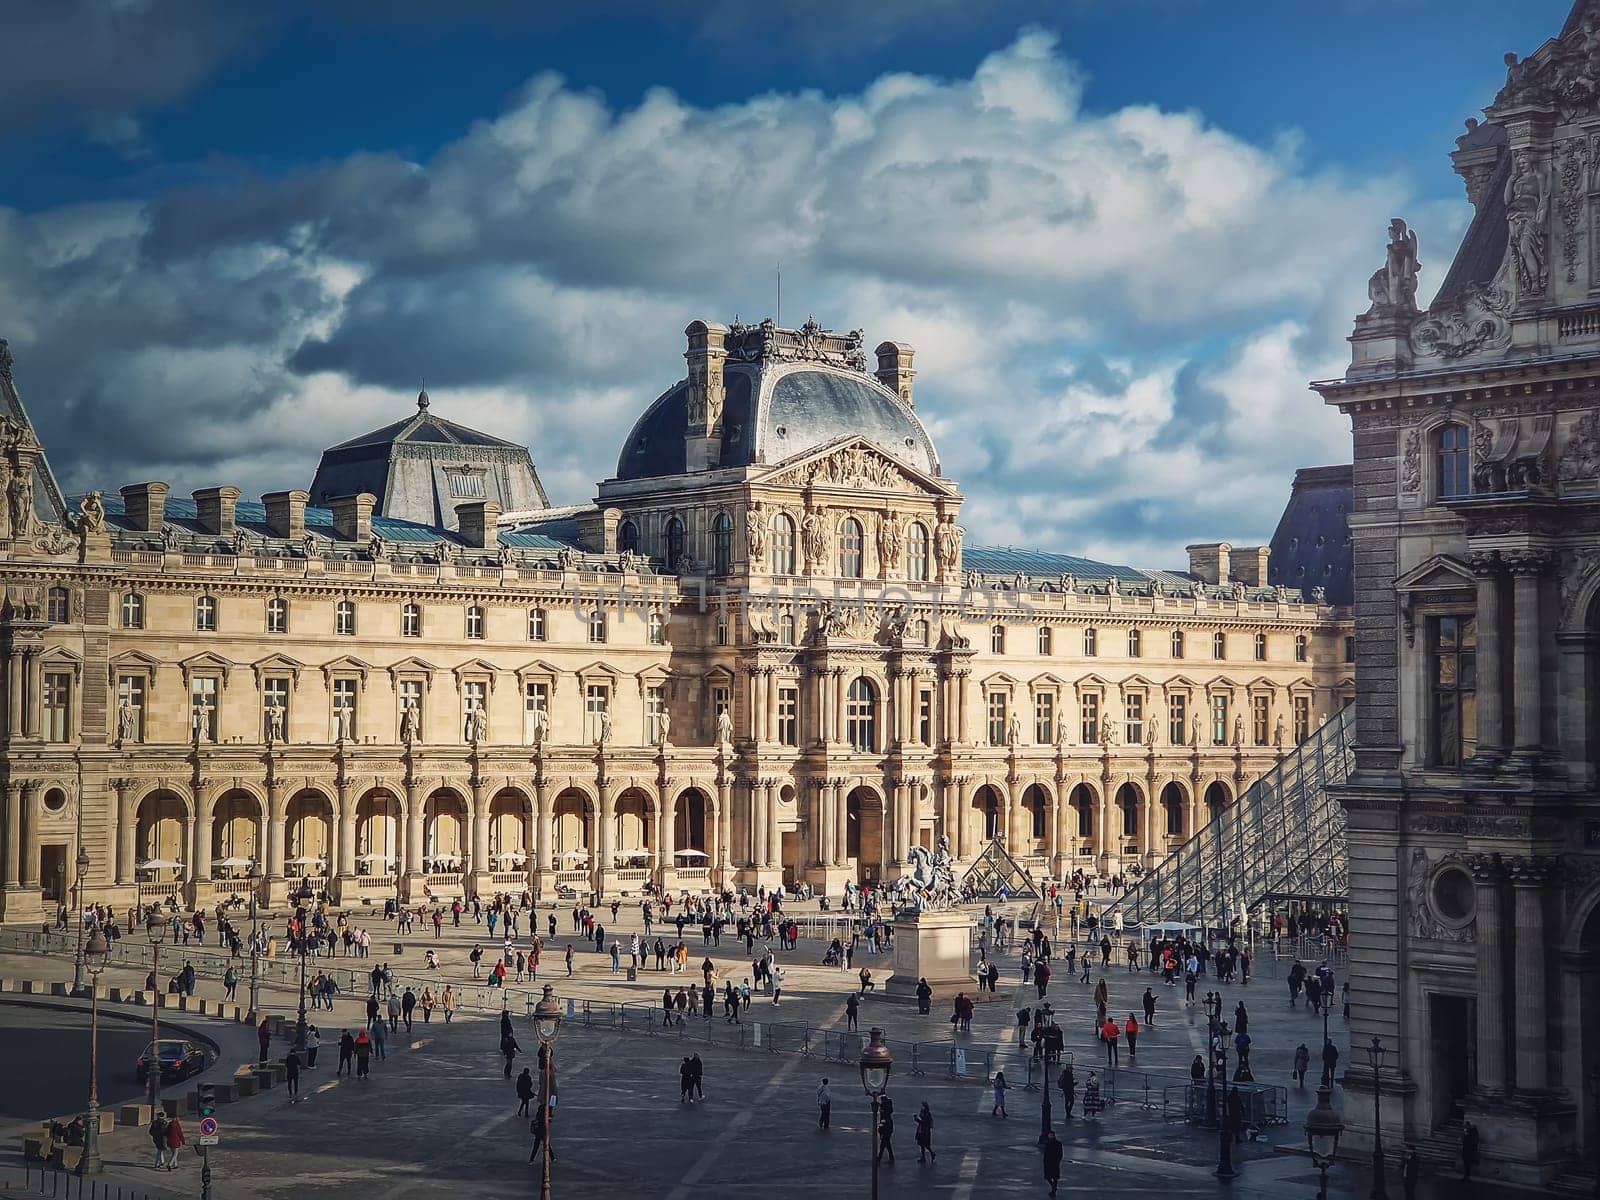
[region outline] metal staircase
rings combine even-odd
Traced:
[[[1160,921],[1184,921],[1220,929],[1265,901],[1288,898],[1343,901],[1349,891],[1345,812],[1327,790],[1346,781],[1353,763],[1354,709],[1349,705],[1325,723],[1198,832],[1104,910],[1103,920],[1120,910],[1125,928]]]

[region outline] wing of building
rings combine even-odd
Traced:
[[[1508,81],[1451,153],[1475,215],[1449,266],[1401,221],[1392,222],[1382,264],[1369,280],[1370,309],[1356,319],[1347,376],[1313,385],[1352,419],[1354,442],[1352,518],[1358,667],[1356,771],[1342,794],[1350,826],[1352,1046],[1380,1039],[1383,1135],[1389,1147],[1410,1139],[1437,1157],[1456,1157],[1463,1119],[1480,1131],[1483,1175],[1543,1187],[1595,1159],[1600,1097],[1587,1082],[1600,1059],[1600,918],[1600,806],[1595,797],[1600,557],[1600,4],[1583,0],[1560,32],[1527,56],[1507,55]],[[1344,1113],[1370,1148],[1373,1074],[1359,1054]],[[1421,259],[1444,280],[1425,312],[1415,302]]]
[[[341,903],[526,890],[548,897],[559,882],[612,895],[654,882],[671,889],[808,883],[825,890],[896,876],[911,847],[948,843],[967,862],[995,836],[1039,877],[1124,871],[1154,863],[1353,693],[1346,615],[1322,589],[1273,583],[1267,547],[1197,544],[1179,570],[1145,570],[1063,554],[964,544],[960,495],[916,412],[911,348],[884,342],[869,370],[861,334],[693,323],[687,328],[687,375],[645,408],[591,503],[549,508],[526,450],[443,419],[431,408],[327,451],[311,490],[284,489],[250,501],[226,485],[176,497],[159,481],[82,495],[0,549],[7,659],[3,918],[33,922],[52,907],[81,822],[91,864],[86,897],[119,905],[171,894],[202,907],[243,891],[251,863],[274,899],[307,877]],[[43,470],[35,442],[15,438],[8,468]]]

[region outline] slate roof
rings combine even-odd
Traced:
[[[1268,582],[1307,592],[1319,586],[1326,590],[1328,603],[1347,606],[1353,603],[1353,550],[1348,520],[1353,498],[1353,467],[1349,465],[1304,468],[1297,471],[1289,500],[1272,539]]]

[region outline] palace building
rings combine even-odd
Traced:
[[[1405,1138],[1440,1160],[1456,1158],[1464,1120],[1480,1132],[1483,1175],[1544,1186],[1593,1164],[1600,1141],[1600,821],[1595,764],[1600,722],[1600,61],[1600,2],[1580,0],[1561,31],[1526,58],[1507,55],[1508,81],[1480,120],[1470,119],[1451,156],[1475,214],[1428,310],[1417,307],[1418,241],[1402,220],[1393,222],[1385,262],[1370,280],[1371,309],[1355,321],[1352,365],[1344,378],[1313,385],[1352,420],[1354,439],[1354,547],[1358,680],[1355,770],[1339,795],[1347,811],[1351,922],[1352,1054],[1345,1073],[1345,1119],[1370,1149],[1376,1098],[1389,1151]],[[1383,1049],[1374,1062],[1363,1049],[1377,1037]]]
[[[1308,473],[1276,537],[1297,578],[1277,580],[1268,546],[1193,545],[1185,571],[1140,570],[1069,555],[965,545],[960,495],[916,411],[912,348],[886,341],[869,366],[861,334],[694,322],[687,328],[687,374],[644,410],[590,504],[550,507],[527,449],[440,418],[423,394],[417,414],[327,451],[312,484],[247,500],[227,485],[179,496],[153,480],[65,499],[57,490],[4,358],[6,517],[0,549],[4,690],[3,920],[38,921],[71,886],[78,846],[90,855],[85,897],[119,903],[172,895],[201,906],[243,892],[253,865],[273,898],[307,877],[343,904],[571,886],[609,896],[653,881],[674,889],[807,882],[836,894],[846,881],[893,879],[911,847],[944,838],[969,862],[995,837],[1041,877],[1154,864],[1354,695],[1347,608],[1349,472]]]

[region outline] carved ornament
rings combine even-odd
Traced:
[[[1473,284],[1449,301],[1437,304],[1412,325],[1410,337],[1411,348],[1420,356],[1435,356],[1448,361],[1455,361],[1483,351],[1502,350],[1510,344],[1511,326],[1505,315],[1510,307],[1510,298],[1504,289],[1491,285]]]

